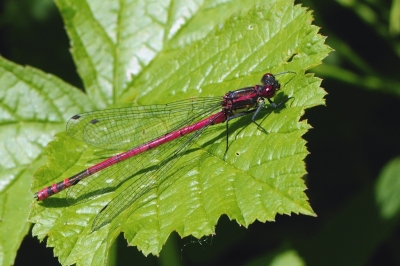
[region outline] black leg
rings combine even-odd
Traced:
[[[255,109],[236,114],[227,118],[226,123],[226,147],[223,158],[225,160],[229,145],[228,140],[229,134],[228,129],[229,129],[228,125],[228,121],[251,113],[254,113],[252,117],[252,122],[257,125],[258,128],[265,133],[268,134],[268,132],[259,124],[255,121],[258,114],[265,105],[265,100],[263,99],[261,100],[260,101],[259,106]],[[274,103],[271,99],[267,98],[271,106],[275,109],[279,107],[290,99],[294,98],[293,97],[289,97],[283,101],[278,104]]]
[[[229,119],[227,119],[226,122],[226,148],[224,153],[223,160],[225,160],[228,149],[228,139],[229,135],[228,130],[229,126],[228,128],[228,123]]]
[[[265,105],[265,100],[261,100],[259,105],[254,114],[252,118],[252,122],[256,124],[259,129],[263,131],[263,132],[268,134],[268,132],[260,125],[255,121],[256,119],[256,117],[260,111]],[[275,109],[276,109],[285,103],[290,99],[294,97],[290,97],[286,99],[278,104],[274,103],[271,99],[267,98],[267,99],[272,107]]]
[[[255,112],[253,116],[252,117],[252,122],[257,125],[258,128],[265,133],[269,134],[268,133],[261,125],[260,125],[255,121],[256,117],[260,111],[265,105],[265,103],[264,98],[260,103]],[[275,103],[273,103],[269,98],[268,101],[272,104],[270,105],[275,105]]]
[[[278,104],[273,103],[270,99],[268,99],[271,104],[271,106],[274,106],[272,107],[277,108],[284,104],[289,100],[295,98],[293,97],[288,97],[288,98]]]

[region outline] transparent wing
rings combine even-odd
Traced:
[[[211,121],[206,125],[194,133],[179,138],[173,142],[161,146],[162,148],[157,151],[155,155],[157,158],[157,153],[161,153],[168,152],[168,156],[164,157],[165,159],[160,162],[153,168],[149,168],[136,174],[129,182],[131,183],[123,190],[96,216],[92,226],[92,231],[96,231],[109,223],[123,212],[130,206],[140,197],[147,192],[153,187],[158,185],[163,178],[168,175],[168,173],[172,168],[174,164],[178,161],[187,150],[213,122]],[[138,164],[142,164],[143,160],[139,156],[139,159],[133,157],[132,160]],[[124,170],[118,170],[119,174],[123,174]],[[224,115],[221,111],[220,115]]]
[[[185,141],[192,136],[189,134],[157,147],[110,166],[81,181],[67,190],[67,200],[72,204],[85,202],[92,197],[113,191],[129,179],[138,179],[138,187],[133,189],[128,193],[138,194],[139,187],[150,187],[153,183],[154,179],[146,179],[146,176],[141,177],[141,173],[150,173],[155,171],[159,167],[161,159],[168,158],[168,154],[178,146],[185,142]],[[185,112],[186,117],[177,119],[171,117],[171,121],[161,120],[173,127],[166,131],[157,132],[156,137],[144,138],[148,141],[139,144],[145,143],[172,131],[194,123],[214,113],[221,108],[220,103],[215,104],[215,99],[211,97],[214,101],[202,98],[202,104],[194,104],[189,106],[196,108],[194,112]],[[90,112],[89,115],[83,116],[86,121],[90,121],[93,117],[98,117],[99,112]],[[79,129],[80,122],[75,128],[75,132],[82,132],[86,135],[85,127],[80,126],[83,129]],[[160,121],[157,116],[163,116],[160,114],[150,116],[152,121]],[[152,131],[160,130],[161,125],[152,125]],[[136,115],[142,117],[150,112],[137,112]],[[188,101],[185,101],[184,108],[180,108],[186,110]],[[133,120],[140,122],[136,117]],[[136,134],[134,137],[142,138]],[[105,122],[106,126],[111,123]],[[122,108],[125,110],[130,109],[131,108]],[[175,111],[177,108],[170,108]],[[134,111],[139,110],[134,107]],[[116,114],[114,109],[112,113]],[[191,135],[197,135],[197,132]],[[140,125],[145,126],[142,122]],[[114,127],[110,127],[115,131]],[[102,118],[106,121],[109,120]]]
[[[177,129],[186,125],[197,118],[201,118],[208,110],[212,109],[215,111],[221,108],[221,98],[203,97],[205,98],[194,98],[163,105],[136,106],[102,110],[74,115],[67,123],[67,133],[72,137],[84,141],[90,145],[105,149],[127,150],[144,143],[169,132]]]

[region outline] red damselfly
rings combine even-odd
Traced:
[[[67,133],[72,137],[84,141],[93,146],[106,149],[128,150],[109,158],[60,182],[45,188],[35,193],[35,199],[43,200],[70,187],[71,193],[66,196],[78,201],[82,199],[113,190],[127,180],[131,180],[129,185],[114,197],[97,215],[92,225],[92,230],[95,231],[109,223],[158,182],[172,167],[176,162],[209,126],[226,122],[226,154],[228,147],[228,121],[245,115],[252,114],[252,122],[265,131],[255,120],[260,111],[265,105],[265,98],[275,109],[290,98],[277,105],[271,99],[281,87],[273,74],[265,73],[261,80],[261,84],[232,91],[227,93],[222,97],[199,97],[163,105],[140,106],[102,110],[74,115],[66,124]],[[156,167],[147,171],[143,170],[154,162],[158,155],[163,155],[168,154],[165,159],[156,163]],[[90,176],[94,176],[89,184],[79,186],[78,182]]]

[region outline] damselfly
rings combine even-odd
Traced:
[[[116,187],[129,179],[133,178],[129,186],[115,196],[97,215],[92,226],[93,231],[97,230],[110,222],[157,183],[172,167],[209,126],[226,122],[226,146],[225,155],[228,148],[228,121],[246,115],[253,114],[251,119],[259,128],[264,130],[256,121],[256,117],[265,105],[265,98],[274,109],[287,100],[277,105],[271,99],[280,88],[280,85],[273,74],[265,73],[261,80],[261,84],[232,91],[227,93],[222,97],[205,97],[195,98],[163,105],[155,105],[110,109],[74,115],[67,123],[67,133],[72,137],[84,141],[93,146],[108,149],[128,150],[109,158],[60,182],[45,188],[35,193],[35,199],[43,200],[67,188],[74,186],[72,194],[91,197],[89,192],[94,191],[100,192],[107,191],[108,186]],[[157,155],[162,155],[164,159],[159,162],[156,169],[138,174],[138,172],[146,168]],[[91,182],[86,186],[75,186],[82,180],[90,176],[97,182]],[[149,150],[156,150],[155,154]]]

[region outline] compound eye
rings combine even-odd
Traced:
[[[276,88],[272,85],[265,85],[263,88],[263,97],[269,98],[273,97],[276,91]]]
[[[273,84],[275,82],[275,78],[274,75],[271,74],[271,73],[268,73],[264,74],[261,80],[262,84]]]

